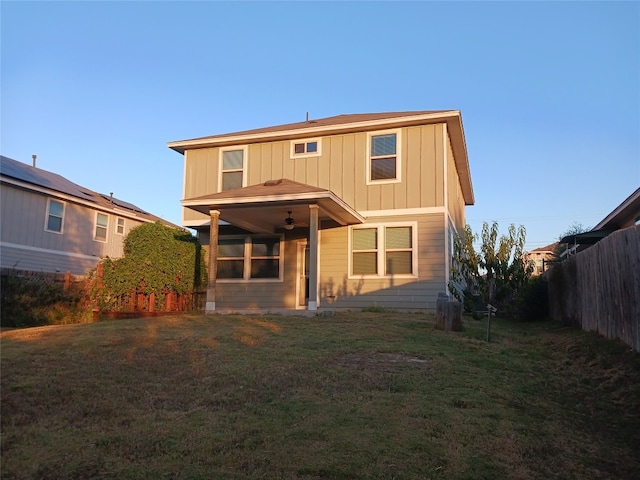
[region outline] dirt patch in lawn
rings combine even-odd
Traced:
[[[386,372],[390,373],[408,367],[414,367],[420,369],[429,369],[429,360],[401,353],[369,352],[361,352],[357,353],[351,353],[340,356],[334,359],[330,365],[346,368],[351,368],[361,370],[374,370],[380,372]]]

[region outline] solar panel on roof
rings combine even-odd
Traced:
[[[0,170],[4,176],[10,177],[15,179],[63,193],[94,202],[96,201],[93,195],[81,186],[76,184],[57,174],[22,163],[4,156],[1,156]]]

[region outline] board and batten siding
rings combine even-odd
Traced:
[[[458,173],[455,167],[455,162],[450,141],[447,141],[447,197],[447,207],[452,220],[458,234],[462,234],[465,227],[465,204],[461,187]]]
[[[124,238],[131,228],[143,223],[126,218],[124,235],[116,234],[116,215],[105,212],[108,216],[107,241],[103,242],[94,240],[96,210],[67,200],[2,184],[1,189],[1,198],[2,227],[0,235],[2,249],[1,260],[1,268],[14,268],[26,270],[51,272],[60,271],[69,271],[75,275],[82,275],[95,266],[100,258],[107,256],[117,258],[122,256]],[[45,226],[48,213],[47,208],[48,197],[65,204],[62,233],[46,232]]]
[[[401,182],[367,185],[366,173],[368,136],[366,132],[321,137],[321,155],[314,157],[290,158],[290,141],[265,142],[248,145],[245,172],[247,185],[256,185],[272,179],[284,178],[330,190],[355,209],[364,211],[445,206],[444,165],[444,124],[429,125],[400,128]],[[184,151],[184,198],[191,198],[219,192],[219,148],[203,148]],[[208,216],[183,207],[183,224],[208,223]]]
[[[362,308],[374,306],[382,306],[388,308],[417,309],[434,309],[438,294],[446,292],[445,271],[445,247],[444,216],[443,213],[408,215],[369,219],[367,223],[392,225],[399,222],[417,222],[417,240],[418,278],[387,277],[375,278],[366,277],[358,278],[349,276],[346,267],[349,263],[350,247],[348,243],[348,227],[325,230],[321,231],[321,243],[319,285],[320,307],[325,308]]]

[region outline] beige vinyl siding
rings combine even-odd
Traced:
[[[219,172],[219,153],[217,148],[210,149],[199,149],[186,151],[184,155],[185,166],[184,177],[184,198],[190,198],[218,192]],[[183,223],[198,222],[209,223],[209,216],[192,210],[183,208]]]
[[[74,275],[84,275],[96,266],[99,258],[88,258],[62,251],[41,249],[37,250],[32,249],[28,249],[12,246],[2,245],[1,258],[1,268],[15,269],[39,272],[69,272]]]
[[[124,235],[115,235],[117,215],[105,212],[109,217],[106,242],[94,241],[96,210],[67,200],[2,184],[0,192],[2,199],[2,228],[0,234],[2,245],[2,267],[41,271],[69,270],[74,274],[85,274],[87,268],[92,268],[100,258],[107,256],[117,258],[122,257],[124,238],[131,228],[142,223],[126,217]],[[48,197],[65,204],[61,234],[45,230]]]
[[[285,178],[331,190],[356,210],[379,210],[444,206],[444,161],[443,124],[410,127],[400,129],[401,139],[400,148],[401,158],[400,173],[402,181],[397,183],[367,185],[366,179],[367,153],[367,132],[322,137],[322,155],[299,158],[290,158],[290,141],[263,142],[249,145],[246,164],[247,185],[255,185],[272,179]],[[184,198],[192,198],[218,192],[218,148],[205,148],[185,151],[185,181]],[[207,221],[207,216],[184,208],[184,221]]]
[[[447,205],[457,231],[460,232],[464,229],[465,223],[465,205],[458,174],[455,168],[455,163],[452,149],[450,141],[447,141],[447,155],[448,163],[447,167],[448,177],[448,200]]]
[[[325,308],[364,308],[370,306],[382,306],[390,308],[413,309],[434,309],[438,294],[445,291],[445,253],[444,214],[430,214],[428,215],[411,215],[388,217],[379,217],[375,219],[375,224],[390,224],[402,222],[417,222],[418,278],[387,277],[375,278],[350,278],[347,269],[350,252],[347,227],[322,231],[321,243],[319,287],[320,295],[320,307]]]

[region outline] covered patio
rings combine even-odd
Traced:
[[[301,262],[308,262],[303,270],[308,282],[308,299],[305,309],[316,312],[318,307],[319,232],[321,229],[341,227],[364,223],[364,218],[358,212],[331,191],[286,179],[278,179],[250,186],[228,190],[223,192],[185,199],[181,202],[183,206],[210,216],[210,228],[208,270],[209,280],[207,290],[206,313],[216,313],[216,283],[218,279],[218,250],[220,225],[230,225],[255,234],[282,234],[287,242],[288,232],[302,230],[307,241],[308,251],[308,260],[303,256],[297,259],[299,270]]]

